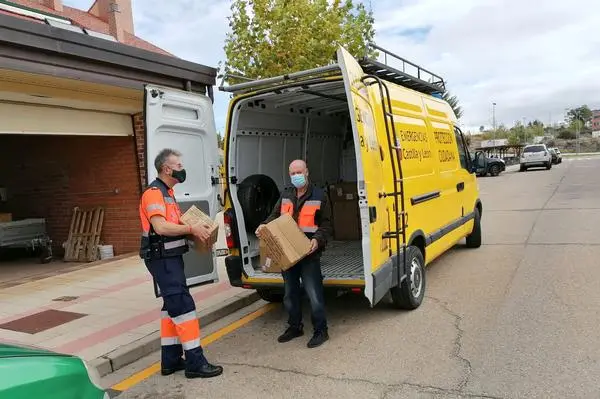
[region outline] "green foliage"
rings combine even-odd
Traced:
[[[579,126],[580,129],[592,119],[592,110],[586,105],[584,105],[579,107],[570,109],[567,113],[566,121],[571,125],[575,127]]]
[[[449,91],[447,90],[443,93],[442,97],[451,107],[456,115],[457,119],[460,119],[463,114],[463,112],[462,108],[459,104],[459,101],[456,95],[451,95]]]
[[[577,137],[576,136],[575,132],[569,129],[561,129],[558,133],[557,137],[561,139],[574,139]]]
[[[224,50],[227,59],[224,65],[224,73],[238,75],[254,79],[270,77],[326,65],[335,59],[335,54],[338,46],[342,45],[354,56],[360,58],[365,56],[366,44],[373,41],[374,31],[372,14],[366,10],[363,4],[354,5],[351,0],[233,0],[231,5],[232,15],[228,18],[231,32],[227,34]],[[242,80],[230,79],[228,83],[237,83]]]

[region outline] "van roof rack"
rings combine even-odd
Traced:
[[[395,83],[420,92],[432,95],[436,93],[440,95],[445,92],[445,84],[443,78],[387,50],[372,43],[368,43],[366,50],[367,55],[371,49],[383,51],[384,63],[366,56],[358,60],[365,73],[377,76],[383,80]],[[339,72],[340,68],[336,62],[328,65],[278,76],[261,79],[252,79],[242,76],[230,74],[225,74],[222,79],[218,90],[232,93],[250,91],[271,86],[277,86],[283,83],[291,83],[295,81]],[[225,83],[228,78],[236,78],[245,82],[225,86]],[[388,58],[392,61],[402,64],[397,67],[388,66]],[[407,68],[415,71],[411,74],[407,72]]]
[[[366,50],[366,54],[370,54],[370,50],[378,50],[382,52],[384,57],[384,62],[372,59],[367,56],[363,57],[359,62],[365,72],[377,76],[383,80],[389,81],[408,88],[431,95],[437,93],[441,94],[445,92],[445,83],[443,78],[438,75],[431,72],[373,43],[368,43]],[[395,64],[401,64],[394,68],[388,64],[388,57],[390,62],[395,61]],[[407,65],[411,71],[414,73],[407,73]]]

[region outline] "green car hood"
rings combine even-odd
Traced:
[[[59,356],[69,356],[56,353],[42,348],[26,345],[13,345],[4,343],[0,343],[0,358],[11,357],[39,356],[46,356],[50,355]]]

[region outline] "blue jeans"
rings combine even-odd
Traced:
[[[325,310],[323,287],[323,278],[321,273],[320,260],[312,258],[303,260],[291,268],[282,273],[285,285],[284,305],[289,315],[288,323],[291,327],[298,328],[302,328],[302,297],[301,280],[310,303],[311,307],[311,318],[314,331],[323,331],[327,330],[327,324]]]

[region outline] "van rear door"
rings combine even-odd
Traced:
[[[145,127],[146,139],[145,152],[147,185],[158,176],[153,162],[156,156],[163,148],[172,148],[182,153],[182,161],[187,172],[186,182],[174,185],[175,196],[182,212],[194,205],[214,219],[218,210],[218,185],[219,169],[218,148],[213,109],[211,99],[201,94],[168,88],[146,85],[144,94],[145,110]],[[200,254],[193,249],[184,255],[186,282],[188,287],[215,282],[218,280],[214,250],[206,254]]]
[[[375,120],[375,114],[377,110],[372,107],[370,90],[361,80],[365,75],[362,68],[354,58],[344,48],[340,47],[337,52],[337,59],[343,75],[346,94],[349,104],[350,117],[354,137],[356,156],[359,205],[361,220],[363,264],[364,264],[365,295],[374,307],[389,290],[392,279],[391,268],[387,268],[385,273],[381,274],[379,269],[383,263],[382,259],[388,258],[388,240],[382,240],[382,233],[389,230],[389,221],[386,212],[386,199],[379,196],[385,190],[382,171],[384,166],[376,131]]]

